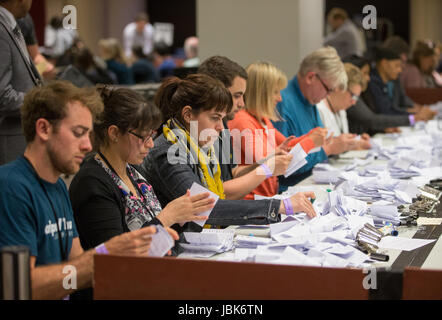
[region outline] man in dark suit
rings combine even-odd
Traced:
[[[21,128],[20,109],[23,103],[25,93],[42,81],[32,61],[29,56],[23,36],[16,20],[26,16],[30,9],[32,4],[32,0],[0,0],[0,165],[16,159],[19,155],[23,154],[26,144]]]

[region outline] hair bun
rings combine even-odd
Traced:
[[[109,99],[115,89],[114,87],[109,85],[103,84],[97,84],[96,87],[97,92],[99,93],[103,100]]]

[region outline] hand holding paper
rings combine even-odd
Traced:
[[[219,198],[219,196],[209,190],[194,182],[191,187],[190,191],[187,191],[191,198],[198,199],[201,197],[202,199],[197,201],[202,201],[198,211],[199,214],[196,214],[193,222],[201,226],[205,225],[205,220],[207,220],[212,210]],[[203,199],[206,199],[206,195],[207,193],[211,204],[206,206]]]
[[[148,255],[154,257],[161,257],[165,256],[168,252],[174,245],[174,240],[178,240],[178,234],[173,230],[168,227],[169,231],[160,225],[156,225],[157,233],[152,236],[152,240],[149,251]],[[173,234],[174,238],[170,235]]]
[[[211,196],[212,193],[208,190],[200,186],[202,189],[192,193],[192,189],[187,191],[186,195],[183,196],[174,200],[167,205],[158,216],[158,218],[164,226],[170,226],[176,223],[185,223],[191,221],[199,221],[199,224],[204,225],[204,222],[208,219],[208,215],[214,206],[218,196],[215,198]],[[194,183],[193,187],[198,184]]]

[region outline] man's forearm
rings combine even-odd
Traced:
[[[244,166],[237,166],[232,170],[233,178],[238,178],[251,172],[257,168],[260,164],[256,163],[253,163],[255,164]]]
[[[266,178],[265,174],[259,174],[256,166],[254,170],[231,180],[227,181],[223,183],[224,191],[227,199],[232,200],[239,200],[244,198],[248,194],[261,184]]]
[[[62,264],[37,267],[31,269],[32,298],[36,300],[48,299],[52,300],[61,299],[79,289],[90,287],[92,285],[93,265],[93,255],[95,254],[95,250],[91,249],[76,258]],[[71,281],[76,281],[76,289],[66,289],[75,284]]]

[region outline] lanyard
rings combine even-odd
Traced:
[[[99,151],[98,152],[99,156],[100,156],[109,168],[115,175],[119,177],[121,181],[123,181],[122,179],[114,169],[110,163],[104,155]],[[137,183],[135,183],[131,174],[128,175],[129,179],[135,188],[135,190],[139,193],[139,197],[143,195],[142,191],[138,188]]]
[[[50,204],[54,217],[57,228],[58,237],[59,241],[60,254],[62,258],[62,261],[67,261],[68,243],[69,241],[67,228],[65,226],[66,237],[65,246],[63,247],[61,232],[59,225],[58,218],[55,208],[43,183],[41,178],[38,175],[34,167],[30,161],[25,156],[24,158],[28,163],[30,165],[35,176],[46,196]],[[63,212],[64,221],[66,224],[66,217],[65,212]]]

